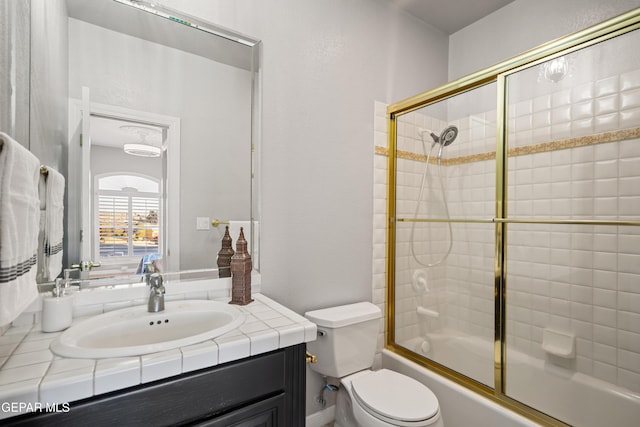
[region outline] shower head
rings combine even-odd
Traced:
[[[433,139],[434,143],[439,143],[443,146],[448,146],[454,141],[457,136],[458,132],[458,128],[452,125],[444,129],[440,135],[441,136],[437,136],[432,130],[428,129],[418,128],[418,133],[424,141],[424,135],[427,134]]]
[[[451,144],[456,138],[458,133],[458,129],[457,127],[452,125],[453,126],[449,126],[443,130],[438,140],[442,145],[443,146],[447,146]]]

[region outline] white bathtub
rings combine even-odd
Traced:
[[[623,427],[640,426],[640,395],[580,373],[576,373],[514,351],[510,351],[507,369],[507,395],[576,427],[599,427],[608,426]],[[532,426],[536,424],[471,391],[385,349],[382,359],[383,366],[411,376],[431,388],[439,399],[446,427],[485,426],[489,427],[498,426],[503,427]],[[466,366],[465,372],[485,383],[492,385],[493,371],[492,344],[475,338],[443,336],[431,336],[431,350],[439,361],[448,360],[448,365],[457,367]],[[420,347],[416,340],[405,345],[413,350]]]

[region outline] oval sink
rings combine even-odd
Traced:
[[[149,313],[144,305],[117,310],[92,317],[73,325],[51,342],[51,349],[56,355],[73,358],[101,358],[135,356],[172,349],[201,342],[223,334],[239,326],[244,320],[244,315],[237,307],[216,301],[200,300],[166,301],[165,310],[157,313]]]

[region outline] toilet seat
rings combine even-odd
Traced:
[[[351,388],[355,399],[362,408],[372,416],[393,425],[412,427],[425,426],[433,423],[433,419],[439,415],[439,405],[436,397],[432,391],[422,384],[411,378],[393,371],[383,369],[358,376],[351,381]]]

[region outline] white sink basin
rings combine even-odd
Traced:
[[[224,303],[206,300],[166,301],[164,311],[156,313],[148,313],[146,305],[117,310],[92,317],[73,325],[54,340],[51,345],[51,349],[56,355],[73,358],[101,358],[135,356],[172,349],[208,340],[234,329],[244,322],[244,315],[237,307]]]

